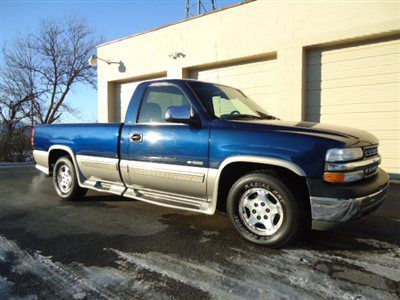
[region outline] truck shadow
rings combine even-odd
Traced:
[[[347,224],[335,231],[313,231],[303,240],[289,246],[289,249],[330,250],[352,250],[373,251],[396,247],[400,246],[400,222],[399,218],[400,214],[400,183],[391,183],[387,198],[380,208],[376,211],[358,222]],[[238,247],[243,249],[256,247],[261,251],[265,251],[265,247],[254,245],[240,239],[234,230],[230,225],[227,215],[223,212],[218,212],[213,216],[209,216],[181,211],[168,209],[169,213],[166,212],[162,217],[161,222],[168,225],[170,229],[178,235],[180,239],[184,238],[188,229],[190,233],[187,240],[197,239],[202,243],[218,245],[223,248],[228,247]],[[117,202],[133,202],[132,209],[133,214],[143,210],[139,206],[145,206],[152,205],[131,199],[115,195],[100,194],[96,192],[90,191],[84,199],[74,204],[80,206],[98,206],[112,208],[119,208]],[[208,236],[204,236],[203,232],[213,232],[218,234]],[[189,228],[197,228],[194,231]]]
[[[84,197],[85,198],[78,202],[81,203],[82,203],[89,202],[87,203],[94,202],[118,202],[135,201],[135,200],[120,196],[116,195],[102,194],[94,194],[92,195],[88,195]]]

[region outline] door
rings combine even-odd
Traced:
[[[208,150],[209,126],[197,128],[187,124],[175,123],[169,123],[165,121],[165,113],[170,106],[192,106],[187,96],[179,87],[169,83],[153,83],[145,89],[138,113],[137,122],[129,125],[129,132],[131,139],[128,146],[128,159],[129,185],[135,189],[147,189],[169,193],[180,194],[200,198],[206,198],[206,179],[208,167]]]
[[[371,132],[379,139],[379,151],[382,157],[381,167],[388,172],[396,176],[400,175],[400,41],[397,37],[356,43],[343,46],[328,47],[310,50],[307,54],[307,103],[306,118],[310,121],[330,123],[351,126]]]

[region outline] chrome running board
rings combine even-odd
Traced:
[[[210,203],[207,199],[201,198],[191,197],[184,195],[170,193],[141,188],[128,188],[122,196],[154,204],[168,207],[202,212],[208,208],[209,208]]]

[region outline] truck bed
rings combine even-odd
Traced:
[[[70,147],[76,155],[80,155],[115,158],[118,158],[119,154],[119,133],[123,123],[86,123],[68,124],[36,125],[35,128],[35,149],[37,150],[48,151],[49,148],[54,145],[64,145]]]

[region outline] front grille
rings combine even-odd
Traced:
[[[378,166],[380,165],[376,164],[375,165],[369,166],[364,169],[364,171],[365,177],[369,177],[373,175],[378,172]]]
[[[372,146],[364,147],[363,150],[364,158],[368,158],[373,157],[378,155],[378,147],[379,146],[376,145]],[[365,177],[369,177],[377,173],[380,161],[379,163],[367,166],[364,170]]]
[[[378,154],[378,146],[371,146],[367,147],[364,147],[363,150],[364,158],[366,158],[374,156]]]

